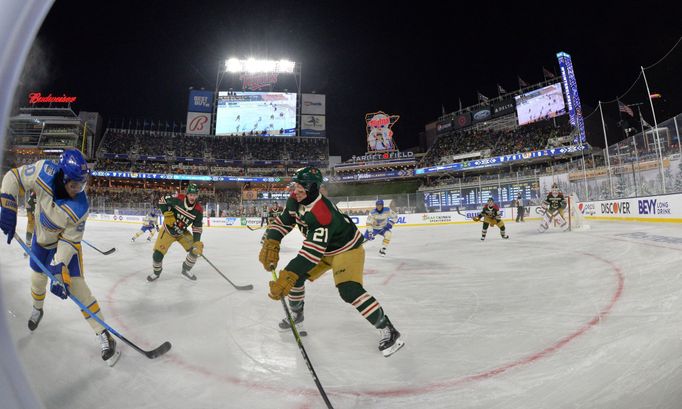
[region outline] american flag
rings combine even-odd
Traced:
[[[628,114],[632,117],[634,117],[634,113],[632,109],[628,106],[619,101],[618,100],[619,110],[620,112],[624,112]]]

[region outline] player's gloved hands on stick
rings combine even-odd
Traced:
[[[365,233],[365,236],[367,240],[373,240],[374,238],[373,230],[371,229],[367,229]]]
[[[193,245],[192,252],[198,257],[202,255],[204,246],[203,242],[199,241],[195,241]]]
[[[17,201],[11,194],[0,194],[0,229],[7,237],[7,242],[9,245],[16,231],[17,217]]]
[[[176,221],[175,214],[171,211],[167,211],[163,213],[164,217],[164,224],[171,228],[175,225]]]
[[[70,293],[69,289],[71,280],[68,270],[62,262],[57,265],[50,265],[48,268],[53,276],[54,278],[51,283],[50,291],[57,296],[63,299],[67,299]]]
[[[270,291],[268,295],[271,299],[275,300],[279,300],[283,297],[289,294],[299,277],[296,273],[286,270],[282,270],[279,275],[276,281],[270,281],[269,283]]]
[[[279,259],[280,246],[280,242],[276,240],[267,238],[264,242],[261,249],[259,255],[259,260],[263,266],[265,270],[269,271],[273,269],[277,266]]]
[[[480,217],[478,216],[476,216],[471,219],[476,222],[480,221]]]

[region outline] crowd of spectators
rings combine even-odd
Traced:
[[[219,159],[230,160],[279,161],[328,161],[328,150],[327,139],[321,138],[271,137],[253,136],[244,137],[196,135],[161,132],[153,132],[137,133],[133,131],[113,129],[107,130],[98,150],[99,153],[162,156],[173,158],[180,157],[213,160]]]
[[[431,166],[454,162],[452,156],[467,153],[483,151],[489,152],[489,156],[494,156],[527,152],[543,149],[547,147],[549,139],[567,135],[570,131],[570,127],[563,121],[557,124],[552,121],[545,121],[505,130],[469,130],[454,132],[440,136],[429,150],[422,161],[421,166]]]

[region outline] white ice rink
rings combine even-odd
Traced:
[[[378,299],[407,342],[403,349],[386,359],[377,350],[378,332],[338,296],[330,274],[307,286],[305,348],[335,408],[498,408],[502,409],[597,408],[682,408],[682,286],[681,275],[682,246],[669,238],[682,238],[678,224],[592,222],[590,231],[536,234],[537,220],[522,224],[507,223],[511,240],[501,240],[498,229],[490,229],[486,242],[480,242],[480,224],[396,228],[387,258],[378,257],[379,240],[367,244],[365,288]],[[168,340],[174,345],[166,355],[151,361],[119,341],[122,357],[113,369],[100,359],[98,342],[74,304],[48,294],[43,321],[33,334],[26,328],[31,306],[28,265],[17,244],[0,245],[1,277],[10,329],[35,391],[49,409],[137,408],[192,409],[244,408],[285,409],[325,408],[291,333],[277,331],[276,324],[283,316],[282,305],[267,298],[268,275],[257,262],[261,230],[205,228],[205,255],[236,284],[253,283],[255,290],[237,292],[202,259],[196,265],[197,282],[184,281],[179,274],[184,252],[175,244],[165,258],[162,278],[151,284],[144,279],[151,270],[152,244],[145,241],[129,242],[138,225],[90,222],[84,238],[102,249],[116,246],[117,252],[106,257],[85,246],[86,278],[110,325],[146,350]],[[302,237],[294,230],[283,243],[282,259],[286,262],[296,253]]]

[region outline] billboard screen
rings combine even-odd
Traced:
[[[216,135],[248,134],[273,135],[296,135],[296,103],[297,97],[295,93],[270,92],[231,92],[219,91],[216,119]]]
[[[519,125],[522,125],[552,118],[567,113],[560,82],[552,85],[535,90],[515,97],[518,120]]]
[[[214,93],[212,91],[198,90],[190,90],[188,105],[188,112],[193,112],[212,113],[212,102]]]

